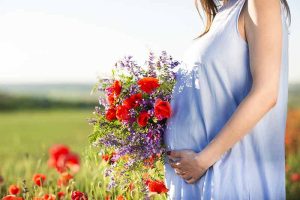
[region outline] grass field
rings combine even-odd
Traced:
[[[91,133],[92,127],[88,125],[87,118],[92,116],[92,110],[82,110],[78,109],[72,110],[63,110],[58,110],[15,111],[11,112],[4,112],[0,114],[0,175],[4,180],[2,184],[0,180],[0,198],[8,193],[8,188],[10,184],[23,185],[23,180],[25,180],[29,189],[26,200],[41,196],[48,193],[55,194],[59,191],[56,185],[59,175],[54,169],[50,169],[47,165],[48,155],[48,148],[54,144],[63,144],[67,145],[76,153],[80,155],[81,161],[81,168],[67,188],[60,188],[67,193],[66,199],[70,199],[70,192],[73,190],[78,190],[86,192],[93,199],[108,199],[108,195],[112,199],[116,199],[118,195],[122,194],[127,199],[142,199],[137,185],[136,190],[130,192],[118,189],[110,191],[106,190],[108,183],[108,179],[103,176],[106,163],[102,161],[96,150],[89,146],[88,140],[87,136]],[[43,188],[39,188],[34,185],[32,178],[35,173],[42,173],[47,175],[47,183]],[[154,195],[151,199],[165,199],[166,195]],[[132,180],[140,178],[137,177]]]
[[[92,109],[68,108],[70,109],[29,109],[5,111],[0,112],[0,198],[7,194],[10,184],[17,184],[23,188],[23,180],[25,180],[29,191],[26,195],[26,199],[33,199],[33,197],[40,197],[47,193],[56,194],[62,190],[66,193],[65,199],[70,199],[71,190],[78,190],[86,192],[89,196],[89,199],[110,199],[117,199],[117,195],[122,195],[127,199],[141,199],[141,189],[138,184],[133,191],[125,190],[120,188],[110,191],[106,190],[109,181],[104,176],[104,170],[107,164],[97,154],[97,150],[90,147],[88,140],[88,136],[92,131],[92,126],[89,125],[87,119],[92,116]],[[299,87],[295,87],[291,92],[291,96],[289,100],[289,108],[286,137],[286,157],[287,165],[286,170],[287,199],[300,199],[300,158],[299,153],[300,139],[299,135],[300,129]],[[74,177],[68,186],[60,188],[57,187],[57,182],[59,175],[54,169],[50,169],[47,164],[48,156],[48,149],[54,144],[64,144],[69,146],[72,150],[80,156],[81,164],[80,162],[81,169]],[[47,182],[44,187],[38,187],[33,184],[32,177],[35,173],[42,173],[47,175]],[[151,199],[166,199],[166,194],[151,194]],[[137,180],[141,178],[138,174],[133,180]],[[162,166],[158,166],[160,170],[163,170]],[[155,177],[155,173],[152,173],[152,177]]]
[[[68,145],[77,152],[83,151],[88,145],[87,135],[91,133],[92,127],[88,125],[87,120],[88,117],[92,116],[92,110],[79,110],[47,110],[25,111],[6,112],[0,113],[0,160],[20,159],[27,154],[33,157],[40,157],[42,152],[47,153],[48,147],[52,144],[64,142],[63,143]]]

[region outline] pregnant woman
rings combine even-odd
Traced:
[[[164,139],[168,149],[168,159],[165,165],[165,181],[169,190],[168,194],[169,199],[182,200],[249,200],[285,200],[285,150],[284,143],[287,109],[288,87],[288,23],[290,15],[286,0],[225,0],[222,5],[219,1],[207,0],[200,0],[201,4],[207,16],[207,25],[204,33],[192,42],[185,54],[182,65],[177,73],[178,80],[175,86],[174,94],[171,104],[174,113],[168,122]]]

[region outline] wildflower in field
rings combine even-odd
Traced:
[[[105,196],[105,200],[110,200],[110,195],[106,195],[108,196]]]
[[[46,180],[46,176],[43,174],[36,174],[33,176],[33,180],[36,185],[40,186],[44,185],[44,183]]]
[[[58,200],[63,199],[65,197],[65,193],[62,191],[61,191],[57,193]]]
[[[132,182],[130,182],[129,186],[129,190],[132,191],[133,191],[134,187],[134,183]]]
[[[10,185],[9,189],[9,193],[12,195],[16,195],[20,193],[20,187],[17,187],[19,186],[12,184],[14,185]]]
[[[70,169],[73,173],[77,173],[79,171],[80,167],[80,160],[78,155],[74,153],[70,153],[64,158],[63,167],[64,165],[66,169]]]
[[[50,149],[49,147],[49,153],[53,159],[54,158],[56,160],[58,160],[60,156],[65,155],[69,153],[70,153],[70,151],[69,147],[66,146],[61,144],[55,144],[57,145],[53,145]]]
[[[56,200],[56,196],[53,194],[46,194],[42,197],[45,198],[42,200]]]
[[[1,199],[4,200],[25,200],[21,197],[18,197],[14,195],[9,195],[5,196]]]
[[[55,144],[57,145],[53,145],[50,149],[49,147],[49,156],[50,154],[48,161],[48,166],[51,167],[56,168],[60,168],[56,165],[58,165],[60,159],[66,155],[70,153],[70,151],[68,147],[64,145],[59,144]]]
[[[296,173],[292,173],[290,177],[290,180],[293,182],[300,182],[300,173],[294,172]]]
[[[80,160],[78,155],[70,151],[70,150],[67,146],[59,144],[55,145],[53,145],[49,150],[49,154],[48,166],[51,167],[56,168],[57,171],[61,173],[67,171],[68,169],[72,171],[73,173],[77,173],[79,171],[80,165]]]
[[[88,200],[88,196],[84,193],[79,191],[73,191],[71,195],[71,199],[74,200]]]
[[[70,173],[66,172],[65,172],[61,174],[57,182],[58,187],[66,186],[68,185],[70,180],[74,178],[73,177]]]
[[[147,185],[150,192],[154,192],[159,194],[162,193],[166,193],[168,190],[165,185],[163,181],[156,180],[152,180],[148,179],[147,181],[146,179],[146,185]]]
[[[116,200],[124,200],[126,199],[122,196],[124,195],[120,195],[118,196],[117,196]]]

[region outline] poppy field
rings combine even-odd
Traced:
[[[105,168],[113,162],[111,159],[112,155],[104,154],[99,154],[99,149],[90,146],[87,138],[93,128],[88,124],[87,120],[92,114],[90,110],[78,109],[54,110],[18,111],[6,112],[0,113],[0,132],[1,136],[0,145],[0,198],[7,199],[29,199],[42,200],[65,199],[119,199],[142,199],[142,193],[147,193],[148,199],[167,199],[166,193],[167,189],[162,181],[164,177],[159,177],[157,171],[153,168],[149,174],[138,174],[123,188],[118,187],[108,190],[109,178],[105,176]],[[289,108],[286,137],[286,185],[287,199],[299,199],[300,195],[300,158],[299,149],[300,139],[299,135],[300,129],[300,109],[296,107]],[[145,182],[143,186],[134,183],[141,179]],[[156,170],[163,170],[163,165],[158,165]]]
[[[88,137],[92,130],[87,120],[92,115],[91,110],[73,109],[71,110],[47,110],[25,111],[15,111],[0,114],[0,131],[1,135],[0,146],[0,197],[4,199],[29,199],[42,200],[65,199],[112,199],[141,199],[141,191],[146,189],[150,199],[166,199],[166,193],[167,189],[162,181],[162,177],[158,177],[154,170],[149,174],[136,175],[128,185],[124,188],[114,188],[108,191],[109,178],[105,176],[105,168],[111,164],[111,155],[99,154],[99,149],[94,148],[89,146]],[[141,178],[145,184],[146,188],[139,185],[135,185],[135,180]],[[164,166],[160,165],[155,167],[162,170]]]

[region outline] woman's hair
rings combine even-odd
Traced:
[[[201,17],[199,5],[199,1],[201,5],[205,14],[206,18],[205,30],[204,31],[199,37],[200,37],[207,33],[209,30],[213,20],[218,11],[218,5],[215,3],[219,1],[220,0],[195,0],[195,4],[198,12]],[[284,6],[287,13],[287,15],[289,23],[291,22],[291,17],[290,10],[288,5],[287,0],[280,0],[281,2]],[[222,0],[226,3],[227,3],[228,0]]]

